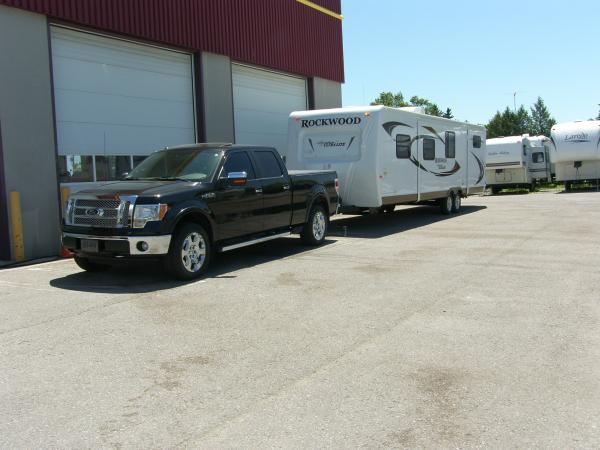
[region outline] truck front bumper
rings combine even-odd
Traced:
[[[62,240],[64,247],[75,253],[96,253],[100,256],[106,256],[110,255],[119,256],[141,256],[150,255],[154,256],[165,255],[168,253],[172,235],[148,236],[106,236],[90,235],[70,233],[63,233]],[[86,245],[91,241],[93,245]]]

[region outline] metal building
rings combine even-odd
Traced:
[[[292,110],[341,107],[341,84],[344,80],[341,11],[339,0],[0,0],[0,260],[20,259],[19,251],[26,260],[59,253],[60,201],[59,185],[75,190],[90,183],[116,179],[157,148],[199,141],[235,142],[280,147],[286,145],[287,117]]]

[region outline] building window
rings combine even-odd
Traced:
[[[131,160],[130,156],[95,156],[96,168],[96,181],[110,181],[122,179],[125,175],[131,171]]]
[[[425,137],[424,139],[423,137],[423,159],[426,160],[434,160],[435,158],[435,140],[432,138]]]
[[[66,156],[59,156],[59,174],[60,182],[68,183],[85,182],[94,182],[94,169],[93,156],[71,155]]]
[[[406,159],[410,158],[411,148],[411,138],[409,135],[399,134],[396,137],[396,157],[399,159]]]
[[[536,152],[532,154],[532,159],[533,163],[544,163],[545,161],[544,153],[542,152]]]
[[[448,158],[455,158],[455,134],[454,132],[446,131],[445,136],[445,157]]]
[[[479,136],[473,136],[473,148],[481,148],[481,137]]]

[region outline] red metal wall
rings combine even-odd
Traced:
[[[316,76],[340,82],[344,81],[342,30],[341,21],[306,6],[294,0],[0,0],[0,4],[21,8],[80,25],[192,50],[202,50],[226,55],[237,61],[249,63],[307,76]],[[316,3],[337,13],[341,12],[340,0],[312,0]]]

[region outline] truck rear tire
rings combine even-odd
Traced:
[[[74,256],[74,261],[79,267],[85,271],[90,272],[99,272],[104,271],[110,269],[110,265],[101,264],[97,263],[91,261],[87,258],[79,256]]]
[[[439,199],[440,208],[443,215],[448,215],[453,211],[454,199],[454,194],[452,193],[448,193],[448,194],[445,198]]]
[[[165,270],[172,276],[181,280],[192,280],[200,277],[205,273],[209,265],[212,254],[212,247],[208,234],[201,225],[193,223],[186,223],[179,227],[172,240],[170,246],[169,251],[164,261]]]
[[[327,234],[328,224],[328,218],[324,208],[320,205],[316,205],[311,208],[307,223],[302,227],[301,236],[302,241],[305,245],[316,246],[321,245],[324,241]]]

